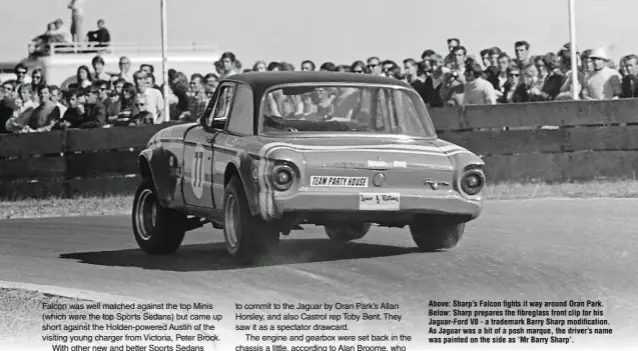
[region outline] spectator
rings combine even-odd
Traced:
[[[116,103],[112,101],[107,111],[107,115],[109,119],[109,121],[113,121],[114,125],[127,125],[133,111],[135,103],[135,98],[137,94],[134,84],[127,82],[123,85],[122,92],[118,95]],[[118,121],[123,121],[123,123],[119,123]]]
[[[622,93],[622,89],[621,76],[617,70],[607,67],[607,61],[609,60],[605,51],[601,48],[592,51],[590,57],[593,63],[593,71],[586,81],[584,97],[588,100],[607,100],[620,97]]]
[[[498,60],[498,69],[497,82],[496,80],[497,85],[495,88],[503,94],[504,88],[504,84],[508,81],[509,77],[508,73],[508,69],[512,66],[510,57],[505,53],[500,53]]]
[[[286,62],[281,62],[281,67],[283,71],[295,71],[295,67],[290,63]]]
[[[367,58],[367,70],[369,74],[376,75],[383,75],[383,68],[380,61],[379,57],[375,56]]]
[[[579,71],[577,75],[578,80],[576,88],[578,95],[577,97],[573,97],[571,92],[572,88],[572,76],[571,69],[572,71],[571,60],[571,52],[566,48],[560,50],[557,56],[560,69],[560,71],[565,78],[563,85],[561,87],[559,95],[556,98],[556,100],[575,99],[582,96],[583,92],[583,88],[585,85],[585,75]],[[578,69],[577,67],[574,69]]]
[[[585,76],[587,76],[594,71],[594,67],[593,62],[590,56],[592,52],[592,49],[588,49],[584,51],[583,52],[580,57],[581,61],[581,72],[585,74]]]
[[[12,106],[13,114],[11,118],[6,122],[5,127],[7,131],[15,133],[22,132],[26,125],[27,125],[33,111],[37,107],[33,99],[31,85],[23,85],[25,84],[19,86],[18,91],[18,96],[14,101],[14,105]]]
[[[557,63],[556,56],[554,53],[549,53],[543,57],[541,61],[547,74],[542,78],[541,83],[541,89],[544,99],[550,101],[555,99],[560,92],[560,88],[563,84],[564,78],[560,73],[559,67],[555,64]]]
[[[442,86],[440,92],[442,101],[449,106],[455,106],[462,105],[462,100],[464,92],[465,76],[465,61],[468,54],[464,46],[459,46],[454,48],[452,53],[455,60],[451,64],[452,67],[449,73],[446,73],[443,78]]]
[[[350,72],[350,67],[349,65],[341,64],[342,65],[338,65],[336,69],[337,72]]]
[[[150,64],[141,64],[139,69],[145,73],[149,76],[153,74],[154,74],[154,66]]]
[[[103,103],[105,106],[105,108],[108,108],[109,100],[110,100],[109,95],[109,86],[108,88],[109,83],[107,81],[103,80],[98,80],[94,82],[95,85],[98,89],[98,97],[99,101]]]
[[[192,94],[188,102],[188,110],[182,113],[179,118],[180,120],[188,122],[194,122],[204,115],[204,112],[211,98],[206,93],[205,87],[203,83],[204,79],[200,74],[194,74],[191,78],[190,87]]]
[[[131,62],[129,58],[125,56],[121,56],[119,60],[119,68],[120,72],[118,76],[123,79],[127,82],[134,83],[133,73],[131,70]]]
[[[487,51],[483,56],[483,60],[485,68],[484,72],[486,80],[490,82],[496,90],[498,95],[500,93],[499,78],[500,69],[499,71],[498,57],[502,53],[499,48],[495,47],[494,48],[486,49]]]
[[[54,85],[50,85],[49,88],[51,95],[51,100],[60,110],[60,116],[63,116],[67,109],[67,108],[62,102],[63,98],[62,95],[63,95],[61,90],[58,86]]]
[[[164,101],[161,92],[157,89],[153,89],[151,78],[145,72],[140,70],[134,74],[135,82],[137,93],[144,95],[146,98],[145,108],[150,112],[153,120],[155,124],[163,123],[165,120],[163,109]],[[167,117],[165,121],[169,121]]]
[[[118,95],[119,96],[122,92],[124,86],[127,82],[127,81],[121,78],[118,78],[115,76],[112,77],[116,77],[116,79],[111,89],[115,91]]]
[[[39,87],[40,88],[46,86],[46,82],[44,79],[44,72],[41,68],[37,68],[32,71],[31,80],[31,85],[34,96],[37,96]]]
[[[425,103],[427,98],[425,94],[425,81],[427,78],[425,71],[426,71],[426,66],[421,62],[417,63],[415,59],[409,58],[403,61],[404,65],[405,77],[406,82],[411,85],[412,88],[415,89],[421,98]]]
[[[631,54],[624,57],[621,62],[621,68],[623,72],[622,87],[622,93],[621,98],[627,98],[638,97],[638,86],[637,82],[638,72],[638,58],[635,54]]]
[[[482,50],[481,50],[480,54],[482,61],[483,67],[487,70],[491,65],[491,58],[490,49],[484,49]]]
[[[517,90],[521,81],[521,77],[520,70],[517,65],[508,66],[507,71],[508,80],[503,84],[501,97],[498,100],[498,102],[503,103],[512,103],[513,101],[514,94]]]
[[[530,46],[528,42],[524,41],[517,41],[514,46],[515,46],[515,56],[516,54],[515,64],[522,70],[524,66],[530,63],[529,50]]]
[[[66,92],[64,97],[67,102],[68,107],[60,120],[59,120],[53,125],[52,130],[58,130],[70,128],[79,128],[83,121],[83,117],[80,106],[80,101],[79,96],[80,94],[78,90],[70,90]]]
[[[85,65],[81,65],[77,70],[76,79],[77,77],[77,83],[80,87],[81,88],[86,88],[91,86],[92,84],[92,76],[88,66]]]
[[[449,38],[451,39],[447,39],[448,53],[444,59],[444,63],[445,65],[452,64],[455,62],[454,53],[455,49],[460,46],[461,46],[461,42],[460,39],[456,38]]]
[[[135,98],[135,104],[134,115],[130,120],[128,125],[131,126],[146,124],[151,124],[155,123],[154,117],[150,111],[149,113],[149,102],[147,96],[143,94],[138,94]]]
[[[0,134],[5,134],[10,133],[6,126],[7,123],[13,114],[13,109],[15,106],[15,86],[9,81],[2,83],[2,89],[0,92],[2,98],[0,101]]]
[[[97,23],[98,30],[93,31],[89,31],[87,35],[88,41],[92,43],[96,43],[98,47],[103,47],[109,44],[111,40],[110,33],[106,27],[104,19],[99,19]]]
[[[483,75],[483,71],[480,65],[473,61],[472,63],[468,64],[464,72],[466,80],[466,84],[464,89],[463,102],[466,105],[491,105],[496,104],[496,94],[493,85],[482,77]]]
[[[435,51],[433,50],[428,49],[423,52],[421,56],[421,60],[424,62],[428,61],[434,57],[436,55],[437,55]]]
[[[209,73],[204,77],[205,85],[205,91],[208,98],[212,98],[212,97],[218,86],[219,82],[219,77],[213,73]]]
[[[306,60],[301,63],[301,71],[314,71],[316,70],[316,66],[314,62],[310,60]]]
[[[149,77],[149,81],[150,87],[151,87],[159,91],[162,95],[163,97],[163,91],[161,87],[157,85],[156,80],[156,78],[154,74],[151,74],[147,77]]]
[[[26,65],[22,63],[18,63],[14,68],[14,74],[16,74],[17,78],[16,82],[18,86],[26,83],[28,83],[26,79],[28,71],[28,69]]]
[[[278,71],[282,70],[281,67],[282,67],[280,62],[276,62],[272,61],[274,62],[270,62],[267,67],[267,71]]]
[[[99,85],[93,84],[88,89],[88,93],[86,97],[86,105],[81,105],[80,110],[82,117],[82,122],[78,128],[98,128],[107,125],[107,119],[106,108],[99,98]]]
[[[169,85],[169,95],[165,98],[169,100],[170,112],[170,120],[177,120],[184,111],[188,111],[189,87],[188,78],[183,73],[170,69],[168,73]]]
[[[366,66],[364,62],[359,60],[354,62],[353,63],[350,67],[350,71],[354,73],[366,73]]]
[[[383,74],[387,76],[390,76],[391,73],[390,72],[394,70],[394,68],[398,66],[394,61],[390,60],[384,60],[381,65]]]
[[[494,67],[498,67],[499,65],[499,58],[503,52],[502,51],[499,47],[492,47],[490,50],[490,60],[491,58],[490,66]]]
[[[71,17],[72,21],[70,32],[73,36],[73,41],[80,44],[83,40],[83,36],[85,32],[83,31],[84,9],[84,0],[71,0],[68,6],[72,13]]]
[[[408,58],[403,61],[405,75],[405,79],[407,83],[412,85],[412,83],[418,81],[418,79],[419,75],[417,62],[412,58]],[[421,86],[422,84],[424,82],[421,82]]]
[[[235,63],[236,65],[236,57],[234,53],[230,52],[224,52],[221,57],[220,62],[221,60],[221,69],[220,78],[223,79],[237,73]]]
[[[424,100],[430,107],[444,107],[444,102],[441,97],[441,91],[446,74],[450,72],[448,70],[443,64],[443,56],[436,54],[427,63],[423,62],[423,66],[422,68],[426,77],[424,84],[424,90],[423,95],[425,96]]]
[[[253,71],[256,72],[265,72],[267,71],[267,67],[265,62],[260,60],[261,61],[257,61],[253,67]]]
[[[322,71],[329,71],[333,72],[336,71],[337,68],[335,64],[331,62],[326,62],[321,65],[319,70]]]
[[[53,42],[64,43],[72,43],[73,39],[72,34],[68,28],[64,25],[64,21],[61,19],[57,19],[53,22],[55,29],[48,34],[52,39]]]
[[[103,58],[101,56],[97,55],[92,60],[92,66],[95,72],[92,77],[92,80],[99,80],[110,81],[111,77],[111,76],[104,71],[105,66],[105,62]]]
[[[41,132],[50,131],[53,126],[61,117],[61,111],[51,99],[49,87],[45,85],[46,86],[38,86],[37,93],[39,100],[39,104],[32,112],[28,121],[22,131],[23,132]]]
[[[520,82],[514,92],[511,100],[515,103],[532,102],[536,102],[545,100],[544,96],[539,86],[538,71],[536,67],[533,63],[526,64],[522,71],[522,76]]]

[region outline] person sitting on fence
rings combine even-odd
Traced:
[[[80,105],[85,107],[79,110],[83,111],[81,128],[98,128],[106,125],[107,123],[106,109],[104,105],[100,100],[98,95],[99,93],[99,86],[95,84],[88,89],[88,93],[86,97],[86,105]]]
[[[69,90],[64,94],[64,98],[68,104],[68,108],[60,120],[59,120],[53,125],[52,130],[61,130],[69,128],[79,128],[83,121],[83,114],[84,110],[81,106],[80,101],[80,90]]]
[[[110,33],[106,27],[104,19],[99,19],[97,23],[98,30],[92,31],[87,32],[87,38],[89,42],[94,43],[94,47],[107,47],[111,40]]]
[[[32,97],[32,90],[31,85],[23,84],[18,87],[18,97],[13,100],[13,115],[5,124],[6,129],[10,132],[19,133],[25,128],[34,109],[35,109],[36,105]]]

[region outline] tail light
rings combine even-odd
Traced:
[[[274,188],[279,191],[285,191],[289,189],[295,182],[297,178],[297,173],[290,165],[286,164],[280,164],[273,167],[271,178],[271,181]]]
[[[483,188],[485,184],[485,177],[482,171],[477,169],[473,169],[463,173],[460,180],[460,186],[462,191],[468,195],[472,196],[478,194]]]

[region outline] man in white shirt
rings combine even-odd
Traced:
[[[584,99],[589,100],[609,100],[619,98],[622,94],[622,79],[620,74],[618,71],[607,66],[608,58],[604,49],[599,48],[592,51],[590,58],[593,63],[594,69],[587,78],[585,88],[583,92]]]
[[[137,71],[134,75],[135,85],[138,92],[146,97],[147,104],[143,107],[151,113],[153,120],[155,124],[160,124],[168,121],[164,113],[164,100],[160,91],[152,87],[152,82],[149,76],[143,71]]]

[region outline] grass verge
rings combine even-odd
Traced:
[[[626,180],[606,181],[601,180],[579,183],[562,183],[558,184],[536,183],[503,183],[495,185],[488,185],[485,191],[485,197],[489,200],[531,199],[548,198],[638,198],[638,180]],[[92,216],[107,215],[130,214],[133,201],[132,195],[120,196],[92,197],[80,197],[68,199],[58,198],[20,200],[0,202],[0,219],[21,218],[55,217],[64,216]]]

